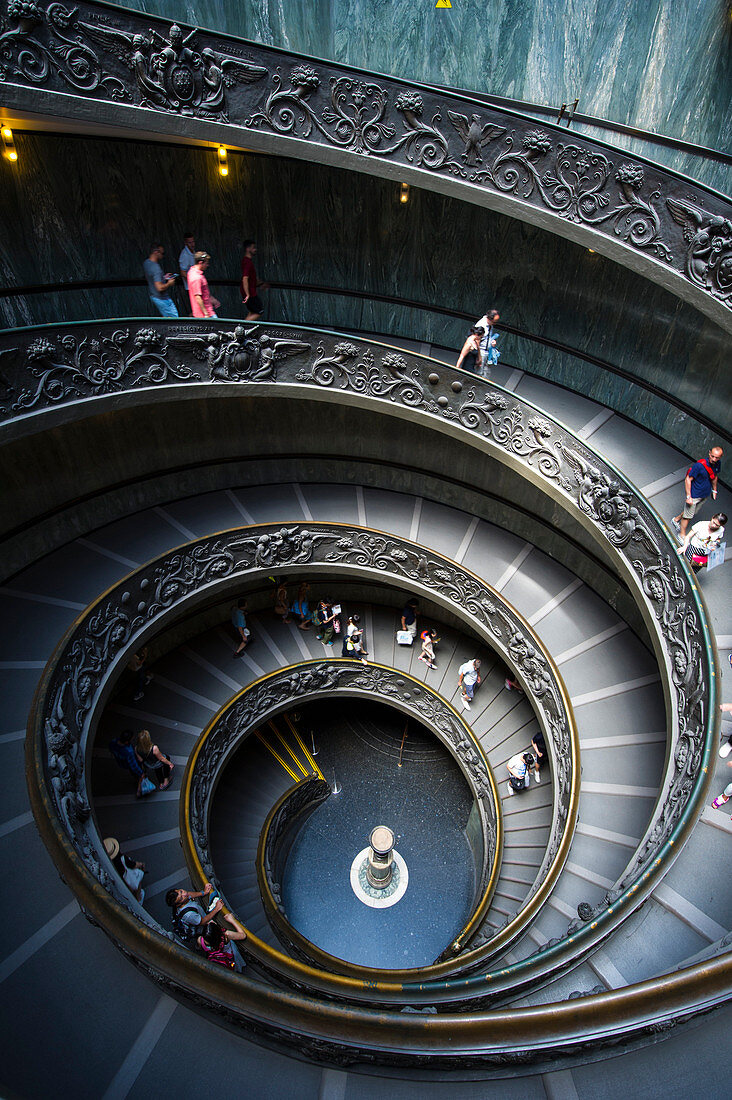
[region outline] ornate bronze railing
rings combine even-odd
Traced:
[[[500,869],[503,831],[498,790],[484,751],[469,726],[448,702],[425,684],[407,674],[372,662],[367,667],[348,661],[306,662],[268,674],[232,698],[207,726],[190,757],[185,774],[181,810],[181,836],[189,868],[195,881],[219,880],[208,846],[210,802],[217,778],[230,757],[252,730],[293,705],[314,698],[345,696],[380,700],[410,716],[416,716],[444,745],[454,757],[472,791],[480,819],[484,856],[477,878],[476,895],[467,924],[455,936],[449,951],[451,957],[464,951],[478,932],[483,936],[479,958],[485,957],[490,935],[482,931]],[[316,948],[293,930],[287,921],[278,921],[279,933],[327,971],[345,974],[358,979],[392,984],[414,978],[414,971],[385,971],[353,966]],[[266,970],[297,980],[300,975],[258,938],[250,934],[247,948]],[[270,829],[275,831],[274,808],[261,833],[265,846],[258,858],[260,882],[267,910],[276,916],[277,905],[264,868],[264,851],[271,851],[271,843],[265,840]],[[564,860],[545,861],[527,893],[527,903],[541,889],[542,899],[549,893]],[[549,848],[566,847],[572,813],[559,813]],[[573,758],[572,742],[554,731],[553,758],[568,750]],[[525,914],[519,913],[511,923],[511,940],[523,932],[528,922]],[[456,967],[452,965],[420,969],[420,980],[447,973]],[[407,545],[396,542],[383,546],[383,554],[402,553]],[[568,797],[569,788],[555,794],[555,799]],[[529,920],[536,916],[537,906],[533,904]],[[390,579],[382,565],[380,576]]]
[[[298,945],[288,936],[292,927],[286,919],[282,896],[282,884],[288,855],[293,841],[306,821],[318,807],[324,803],[330,795],[331,789],[327,781],[316,776],[311,776],[301,780],[283,794],[271,809],[264,823],[258,845],[256,861],[257,880],[266,915],[280,940],[293,957],[301,957],[305,961],[311,961],[306,953],[298,955]]]
[[[314,523],[240,528],[185,545],[137,569],[92,606],[69,631],[54,657],[52,678],[42,680],[34,719],[45,780],[55,801],[57,818],[92,874],[110,888],[106,857],[91,818],[84,762],[98,719],[116,676],[141,644],[206,603],[216,602],[271,573],[296,568],[299,576],[364,578],[424,595],[459,618],[477,638],[496,651],[525,687],[549,749],[554,797],[547,848],[520,911],[498,931],[482,922],[490,897],[490,882],[483,901],[454,947],[457,952],[469,938],[478,946],[469,953],[476,965],[515,941],[539,912],[567,859],[579,797],[578,738],[564,686],[553,662],[528,624],[494,589],[465,569],[404,539],[347,525]],[[497,798],[481,751],[457,714],[424,686],[373,665],[366,669],[346,661],[264,679],[238,696],[220,723],[208,728],[188,766],[188,786],[195,768],[197,780],[193,818],[206,870],[200,869],[202,879],[210,872],[206,834],[207,795],[223,756],[232,751],[239,732],[258,721],[273,692],[283,710],[295,698],[348,681],[351,690],[383,695],[395,708],[422,714],[457,758],[484,807],[484,832],[498,819],[486,809]],[[458,963],[449,960],[432,968],[435,976],[452,973]],[[180,811],[183,836],[188,836],[187,795]],[[278,957],[276,964],[286,970],[288,961]],[[442,995],[452,996],[447,982]],[[117,898],[121,887],[109,890]]]
[[[397,1015],[393,1058],[408,1060],[424,1048],[423,1036],[447,1040],[443,1055],[458,1048],[489,1061],[508,1033],[504,1020],[513,1019],[516,1028],[535,1027],[532,1036],[520,1032],[525,1052],[549,1043],[559,1051],[582,1041],[608,1041],[608,1035],[639,1033],[670,1019],[710,1008],[729,994],[732,966],[725,956],[631,990],[573,1004],[573,1018],[539,1009],[506,1014],[474,1012],[477,1005],[562,970],[591,949],[651,893],[693,827],[711,780],[709,761],[716,745],[715,650],[696,585],[658,517],[629,482],[584,443],[528,403],[476,378],[465,393],[465,376],[417,356],[331,334],[225,331],[213,325],[159,326],[122,332],[111,348],[103,334],[80,338],[77,325],[35,350],[25,400],[17,404],[3,433],[37,430],[40,423],[83,416],[88,404],[115,392],[115,401],[153,400],[160,387],[179,385],[239,384],[266,395],[284,381],[293,397],[311,394],[418,420],[428,429],[456,437],[521,472],[582,523],[626,579],[644,615],[657,652],[667,702],[669,739],[668,763],[650,825],[636,854],[598,912],[584,911],[587,921],[525,961],[461,980],[462,995],[475,1015],[419,1021],[426,1029],[418,1042],[409,1023]],[[221,592],[237,573],[230,546],[214,538],[170,554],[166,567],[154,562],[97,604],[69,633],[43,675],[29,724],[28,766],[33,809],[45,840],[85,908],[158,978],[189,992],[202,976],[201,990],[215,990],[231,1016],[256,1029],[262,1020],[260,996],[245,982],[241,992],[199,973],[196,962],[152,930],[141,931],[140,913],[121,895],[90,825],[84,759],[87,737],[112,682],[128,653],[161,625],[196,604],[195,587],[202,580],[208,593]],[[378,1049],[375,1020],[353,1008],[341,1017],[333,1006],[302,1027],[269,990],[267,1018],[283,1036],[318,1035],[330,1055]],[[466,620],[490,630],[494,606],[488,601],[472,606],[474,592],[448,586],[435,555],[413,549],[414,557],[394,572],[400,585],[438,597],[434,584],[454,611],[472,605]],[[548,691],[540,655],[501,621],[501,637],[491,637],[535,702]],[[294,547],[333,527],[296,525],[250,544],[241,536],[255,570],[291,564]],[[394,564],[380,537],[363,531],[339,548],[352,573]],[[436,1006],[452,997],[449,980],[422,985],[417,1003]],[[25,369],[24,338],[20,333],[15,363]],[[113,358],[109,371],[96,369],[109,350]],[[186,379],[174,375],[181,367],[192,372]]]
[[[619,472],[566,429],[526,401],[483,381],[426,359],[377,344],[326,333],[240,325],[231,330],[209,322],[183,325],[160,322],[119,329],[114,325],[67,327],[53,339],[22,331],[4,361],[5,376],[15,398],[4,406],[9,422],[2,431],[11,435],[38,429],[37,411],[50,423],[83,415],[90,407],[85,399],[102,400],[111,393],[115,404],[155,399],[155,393],[171,386],[198,387],[203,396],[211,385],[238,386],[266,395],[285,383],[288,394],[368,405],[398,417],[422,417],[426,426],[464,440],[517,469],[577,519],[605,553],[610,552],[619,572],[634,593],[656,647],[667,686],[667,706],[671,740],[668,766],[656,811],[637,855],[620,882],[627,885],[650,861],[650,852],[681,822],[692,779],[704,770],[715,719],[714,645],[693,578],[675,551],[675,543],[653,510]]]
[[[6,107],[104,124],[236,143],[249,148],[328,163],[414,183],[499,210],[595,248],[695,304],[728,330],[732,329],[732,203],[724,196],[658,165],[558,127],[475,98],[345,67],[87,0],[70,7],[47,0],[2,0],[0,23],[0,74]]]

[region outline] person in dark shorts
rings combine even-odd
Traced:
[[[540,780],[540,769],[547,761],[547,751],[544,737],[541,731],[536,731],[532,738],[532,747],[534,751],[535,761],[535,778],[538,783]]]
[[[257,293],[257,277],[253,259],[256,252],[256,242],[248,238],[244,243],[244,254],[241,265],[241,289],[242,301],[247,311],[246,320],[250,321],[257,320],[263,311],[263,303]],[[267,289],[270,284],[260,283],[260,289]]]
[[[478,373],[479,364],[481,355],[481,342],[485,333],[485,328],[476,325],[472,328],[464,344],[457,362],[456,367],[465,369],[474,373]]]

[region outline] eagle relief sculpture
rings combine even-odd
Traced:
[[[505,132],[505,127],[501,127],[488,123],[481,125],[481,117],[477,114],[473,114],[469,123],[466,116],[452,111],[447,111],[450,120],[465,144],[465,150],[461,156],[468,166],[482,162],[481,149]]]

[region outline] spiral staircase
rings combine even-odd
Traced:
[[[728,1090],[723,1053],[732,984],[730,889],[724,870],[732,823],[712,802],[730,775],[717,750],[731,648],[729,563],[697,579],[678,557],[669,523],[689,459],[667,440],[702,438],[717,416],[698,396],[636,381],[601,404],[589,397],[604,363],[586,357],[587,374],[567,387],[530,374],[531,362],[496,368],[489,382],[453,368],[454,351],[420,340],[283,325],[246,325],[224,318],[190,325],[131,318],[10,330],[0,336],[4,489],[0,735],[5,797],[0,833],[6,888],[17,899],[0,948],[4,1096],[136,1097],[215,1088],[259,1097],[413,1095],[597,1098],[622,1088],[633,1098]],[[467,137],[439,120],[467,108],[465,96],[379,77],[369,86],[379,119],[367,121],[352,71],[200,32],[189,52],[161,20],[157,32],[178,67],[207,71],[186,93],[200,100],[181,113],[163,70],[143,76],[148,18],[84,0],[73,11],[14,4],[2,19],[6,104],[76,124],[219,142],[240,129],[249,148],[403,180],[507,214],[598,250],[692,303],[723,334],[731,328],[723,233],[731,209],[726,198],[654,165],[623,165],[613,177],[601,142],[554,147],[556,128],[478,103],[507,139],[489,166],[476,170]],[[339,778],[338,742],[298,724],[321,702],[344,713],[342,744],[380,755],[385,799],[396,769],[458,769],[472,806],[463,837],[474,861],[474,881],[439,947],[418,963],[354,962],[309,939],[290,921],[292,896],[281,889],[287,839],[358,786],[358,768]],[[173,937],[166,892],[211,880],[247,930],[240,972],[227,973]],[[370,656],[364,666],[273,615],[273,577],[284,576],[361,613]],[[147,728],[175,765],[171,785],[141,800],[109,754],[108,741],[125,728]],[[441,635],[435,671],[394,640],[400,610],[410,596]],[[541,729],[549,760],[527,791],[509,796],[506,764]],[[123,886],[102,845],[110,834],[147,867],[142,905]],[[362,717],[375,701],[429,731],[397,747]],[[450,910],[450,862],[444,851],[418,889],[424,911]],[[400,851],[437,836],[437,805],[424,800],[399,836]],[[235,661],[228,609],[246,594],[254,643]],[[479,656],[483,678],[470,711],[461,706],[457,669]],[[151,681],[137,693],[126,665],[141,645],[149,647]],[[308,900],[324,927],[339,921],[326,889]],[[344,840],[356,853],[368,839],[356,831]],[[717,506],[730,512],[729,491],[721,485]],[[583,163],[602,167],[590,186]]]
[[[8,925],[2,971],[7,1055],[5,1074],[10,1094],[147,1095],[166,1081],[224,1082],[228,1074],[243,1068],[253,1095],[283,1095],[291,1087],[306,1095],[347,1095],[351,1089],[389,1088],[395,1096],[412,1087],[407,1073],[441,1080],[452,1071],[465,1095],[504,1094],[493,1076],[520,1076],[524,1095],[594,1095],[603,1080],[637,1081],[659,1052],[626,1033],[619,1041],[622,1055],[602,1045],[561,1053],[547,1045],[519,1072],[506,1039],[489,1056],[408,1067],[404,1053],[389,1070],[372,1050],[360,1057],[323,1048],[324,1067],[316,1066],[311,1040],[302,1040],[307,1062],[291,1060],[292,1043],[259,1019],[258,1040],[280,1051],[254,1046],[192,1011],[191,991],[155,989],[156,970],[138,959],[145,977],[101,934],[87,897],[82,909],[59,878],[34,827],[25,785],[24,726],[40,676],[64,633],[88,607],[151,559],[160,560],[212,532],[319,530],[333,521],[378,534],[470,571],[519,613],[560,671],[576,727],[579,756],[577,819],[551,893],[506,950],[496,947],[488,965],[496,978],[566,940],[584,904],[596,916],[648,830],[667,764],[667,722],[662,677],[639,620],[631,627],[585,580],[508,527],[433,497],[344,480],[265,481],[175,495],[71,539],[8,578],[3,588],[6,816],[2,831],[7,876],[23,899],[23,919]],[[151,639],[153,680],[135,702],[122,666],[114,672],[94,738],[88,747],[92,819],[99,838],[111,834],[147,866],[145,912],[133,916],[142,942],[170,927],[164,893],[196,876],[196,862],[181,831],[182,777],[202,734],[231,700],[279,671],[333,662],[333,650],[271,614],[271,583],[249,583],[253,647],[234,662],[226,608],[219,597]],[[424,612],[440,629],[439,666],[433,673],[393,640],[399,609],[409,587],[371,576],[368,583],[332,571],[313,582],[363,614],[372,663],[428,687],[458,709],[457,667],[472,655],[482,657],[484,678],[467,721],[495,779],[503,830],[502,853],[481,933],[488,943],[524,908],[544,856],[557,792],[548,774],[521,797],[507,798],[505,763],[513,753],[527,747],[539,719],[531,695],[505,690],[506,657],[434,597],[424,596]],[[712,793],[678,857],[637,910],[592,948],[530,980],[503,983],[493,1014],[512,1021],[513,1014],[625,992],[724,951],[730,895],[720,872],[731,830],[728,815],[710,808]],[[302,988],[302,962],[273,971],[272,957],[283,951],[263,912],[254,857],[263,820],[292,780],[261,741],[239,782],[228,777],[227,805],[239,808],[236,867],[223,860],[222,891],[251,932],[246,980],[260,991]],[[506,394],[525,385],[546,415],[562,414],[580,438],[602,434],[602,450],[618,460],[664,515],[674,505],[682,457],[660,441],[576,395],[505,370]],[[115,731],[148,726],[176,766],[171,788],[139,802],[105,746]],[[673,1035],[671,1096],[689,1088],[688,1052],[717,1042],[727,1014],[721,1012]],[[375,998],[388,1013],[408,1004],[419,1020],[426,998],[414,998],[408,971]],[[439,995],[432,979],[426,1004],[431,1014],[463,1012],[469,1001],[446,980]],[[703,579],[718,630],[727,611],[726,565]],[[31,1017],[43,1026],[54,1057],[29,1060],[23,1040]],[[714,743],[710,755],[709,792],[727,780]],[[461,954],[438,966],[460,978]],[[605,563],[595,562],[598,586],[602,588]],[[229,814],[216,826],[226,840]],[[650,1035],[662,1043],[668,1023]],[[485,991],[476,990],[476,1005],[485,1005]],[[650,1081],[634,1094],[652,1095]],[[66,1046],[76,1051],[59,1067]]]

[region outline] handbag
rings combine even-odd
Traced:
[[[525,790],[525,783],[524,779],[518,777],[510,774],[509,778],[509,782],[514,791],[521,791]]]
[[[151,780],[146,777],[144,777],[141,784],[140,792],[141,796],[145,796],[150,794],[154,792],[157,788],[155,784]]]
[[[396,633],[396,640],[398,645],[407,646],[412,646],[414,639],[414,635],[409,631],[399,629]]]

